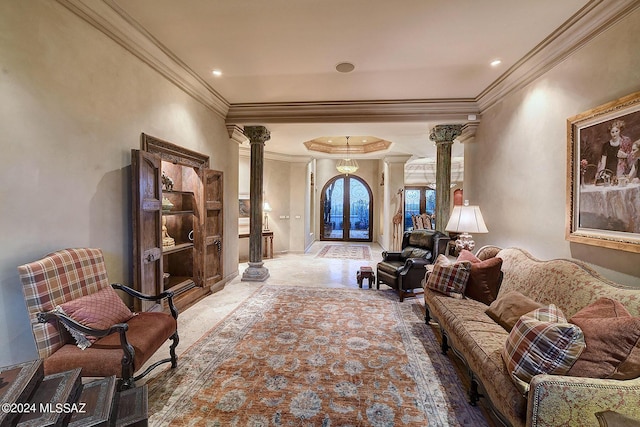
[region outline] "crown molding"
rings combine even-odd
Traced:
[[[506,96],[524,87],[560,63],[595,37],[632,12],[640,6],[640,2],[636,0],[592,0],[521,59],[489,86],[476,98],[479,108],[483,112],[490,108]]]
[[[223,118],[225,118],[230,104],[184,63],[164,46],[128,15],[112,0],[56,0],[62,5],[106,35],[158,72],[176,86]]]
[[[106,35],[161,74],[179,88],[224,119],[228,125],[238,125],[278,123],[319,123],[431,121],[444,123],[467,122],[469,115],[477,115],[476,120],[481,121],[480,114],[493,106],[506,96],[522,88],[544,74],[595,37],[640,6],[640,0],[592,0],[485,89],[476,98],[450,99],[425,99],[272,103],[251,103],[231,104],[118,6],[115,0],[56,0],[62,5]]]
[[[243,129],[239,126],[231,124],[226,125],[227,129],[230,139],[240,145],[246,142],[248,144],[249,140],[244,133]]]
[[[351,122],[395,122],[418,121],[467,121],[469,115],[479,116],[479,109],[477,103],[474,99],[425,99],[423,100],[382,100],[360,101],[304,102],[278,103],[253,103],[231,104],[227,115],[226,122],[232,124],[255,123],[319,123],[330,122],[334,123]]]
[[[266,150],[263,155],[264,159],[279,161],[290,163],[309,163],[314,157],[308,156],[294,156],[283,154],[267,152]],[[251,158],[251,150],[249,146],[243,145],[239,147],[239,158]]]

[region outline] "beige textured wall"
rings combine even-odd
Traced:
[[[0,154],[2,161],[0,180],[1,219],[0,224],[0,323],[0,366],[35,358],[36,353],[26,312],[16,266],[39,258],[51,251],[68,247],[101,247],[104,252],[111,282],[132,283],[132,245],[130,179],[130,149],[140,147],[140,133],[144,132],[211,156],[211,167],[225,172],[225,194],[237,194],[237,145],[230,141],[222,119],[169,82],[120,46],[55,1],[38,0],[0,1]],[[225,205],[224,252],[236,254],[237,248],[237,205]],[[225,258],[224,273],[228,276],[237,274],[237,258],[230,256]]]
[[[636,12],[602,34],[530,85],[508,97],[484,113],[475,141],[465,145],[465,198],[480,206],[490,234],[475,236],[478,244],[496,244],[500,246],[522,246],[538,258],[573,257],[593,264],[604,275],[615,281],[640,287],[640,255],[626,252],[579,244],[570,244],[565,239],[566,174],[566,119],[572,116],[618,98],[640,90],[640,10]]]

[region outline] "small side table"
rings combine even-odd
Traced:
[[[368,280],[368,284],[370,289],[372,288],[372,283],[375,282],[375,275],[371,266],[361,266],[357,273],[357,282],[360,288],[362,288],[364,278]]]

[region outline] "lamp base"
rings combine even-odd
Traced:
[[[464,249],[471,251],[475,248],[475,243],[470,234],[463,232],[458,238],[455,242],[455,251],[457,255]]]

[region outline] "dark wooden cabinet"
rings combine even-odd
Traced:
[[[174,290],[176,307],[184,309],[211,291],[223,279],[223,173],[209,169],[209,157],[142,133],[142,150],[132,150],[132,181],[134,279],[134,288],[146,294],[158,294],[166,290]],[[145,311],[168,309],[152,301],[142,303],[133,309]]]

